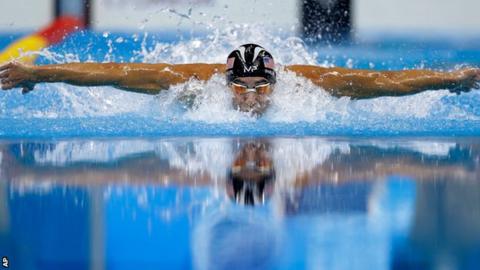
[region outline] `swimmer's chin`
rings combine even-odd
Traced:
[[[245,108],[237,107],[236,110],[246,114],[250,116],[251,117],[259,118],[265,113],[266,109],[262,108]]]

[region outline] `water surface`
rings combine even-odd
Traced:
[[[480,252],[480,139],[343,139],[310,137],[304,138],[268,138],[189,138],[31,141],[25,140],[2,141],[0,145],[0,255],[7,256],[12,269],[331,269],[477,269]]]
[[[167,33],[140,33],[78,32],[70,36],[62,43],[39,52],[38,64],[53,64],[82,61],[109,62],[182,63],[225,63],[228,53],[241,44],[254,42],[262,45],[272,53],[277,64],[278,82],[272,96],[272,104],[260,120],[235,110],[232,105],[232,95],[226,86],[224,77],[219,75],[206,82],[189,82],[185,84],[176,85],[156,96],[151,96],[121,91],[109,86],[101,87],[80,87],[59,83],[37,85],[37,90],[23,96],[19,90],[5,92],[0,90],[0,138],[22,138],[123,137],[198,136],[440,136],[478,136],[480,132],[480,92],[474,91],[457,95],[446,90],[428,91],[411,96],[387,97],[365,100],[332,97],[323,89],[302,78],[283,70],[282,66],[294,64],[304,64],[378,70],[397,70],[423,68],[442,70],[453,70],[465,66],[480,66],[480,41],[479,37],[461,38],[425,38],[419,33],[410,37],[381,35],[342,46],[308,46],[300,39],[291,33],[278,33],[261,26],[252,25],[246,26],[225,25],[219,28],[209,27],[204,33],[183,38]],[[13,38],[8,35],[0,35],[0,48]]]

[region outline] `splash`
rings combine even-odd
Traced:
[[[80,133],[57,121],[54,128],[42,127],[49,136],[115,135],[130,134],[135,135],[144,134],[146,124],[149,135],[301,135],[408,134],[412,133],[441,135],[447,133],[462,133],[475,134],[480,131],[480,110],[477,105],[480,100],[480,94],[474,91],[457,96],[446,91],[428,91],[417,95],[402,97],[386,97],[367,100],[355,100],[333,97],[324,90],[305,79],[283,69],[284,65],[303,64],[331,66],[332,62],[322,61],[320,56],[331,51],[327,48],[309,48],[297,37],[288,32],[273,31],[262,25],[228,24],[224,18],[216,17],[210,25],[205,25],[206,35],[162,43],[155,35],[148,34],[128,36],[108,33],[100,34],[85,32],[71,38],[87,43],[86,49],[78,48],[73,52],[66,47],[54,48],[40,52],[43,62],[58,63],[85,61],[124,61],[128,59],[138,62],[153,63],[163,62],[174,63],[224,63],[226,54],[243,43],[254,42],[262,45],[273,54],[277,63],[278,81],[272,96],[272,105],[260,120],[237,111],[232,106],[232,95],[227,89],[223,76],[217,75],[207,82],[191,81],[184,84],[176,85],[156,96],[151,96],[120,91],[112,87],[77,87],[64,84],[39,84],[36,91],[24,96],[17,91],[0,92],[0,117],[5,122],[22,120],[25,125],[16,123],[17,131],[0,129],[0,136],[23,136],[31,121],[46,119],[90,119],[81,122],[86,127]],[[106,118],[111,117],[112,125],[101,127],[84,122]],[[98,39],[102,39],[105,53],[93,55],[98,45]],[[215,27],[215,23],[225,23],[224,28]],[[355,49],[356,54],[362,54],[362,47]],[[347,64],[353,65],[352,57],[348,57]],[[150,123],[138,125],[139,120]]]

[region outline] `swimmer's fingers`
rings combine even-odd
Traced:
[[[32,90],[35,84],[32,82],[32,78],[28,67],[20,63],[12,62],[7,64],[0,67],[0,81],[2,85],[2,90],[9,90],[13,88],[20,87],[24,88],[23,93],[27,93]]]
[[[12,70],[13,65],[12,63],[8,63],[8,64],[2,66],[0,70],[0,79],[3,80],[8,79],[12,79],[12,73],[16,73],[13,71]]]
[[[472,88],[473,89],[480,89],[480,82],[476,81],[478,82],[475,82]]]
[[[5,86],[8,86],[12,84],[13,83],[18,84],[22,82],[22,79],[20,78],[15,77],[11,76],[7,76],[0,79],[1,84]]]
[[[0,72],[4,71],[12,67],[13,66],[13,62],[9,62],[0,66]]]
[[[480,82],[480,68],[475,68],[475,80],[478,82]]]
[[[18,64],[14,62],[10,62],[6,64],[1,66],[0,69],[0,79],[7,78],[11,76],[16,73],[16,70],[18,66]]]
[[[31,68],[33,67],[17,62],[11,62],[4,65],[0,66],[0,76],[4,77],[5,76],[14,76],[29,77],[31,74]]]
[[[457,87],[458,88],[450,89],[449,90],[450,93],[456,93],[454,94],[459,95],[463,92],[462,89],[461,89]]]
[[[14,88],[21,87],[22,89],[22,94],[25,94],[34,90],[35,84],[30,82],[26,83],[22,81],[24,80],[19,79],[15,80],[10,80],[6,79],[8,80],[2,80],[2,90],[6,90],[4,91],[10,90]]]
[[[34,89],[31,89],[27,87],[23,87],[22,90],[22,94],[26,94],[32,91]]]
[[[0,67],[0,79],[3,79],[8,77],[10,73],[9,71],[9,67],[6,66],[9,64],[5,65],[4,65]]]
[[[23,80],[2,80],[2,90],[9,90],[18,86],[22,81]]]
[[[480,89],[480,69],[476,69],[476,75],[474,79],[475,80],[474,83],[473,89]]]
[[[34,90],[35,84],[31,83],[29,83],[25,84],[22,88],[22,94],[26,94]]]
[[[463,92],[469,92],[474,89],[479,89],[480,77],[480,69],[476,68],[464,68],[466,69],[459,70],[457,74],[459,75],[458,80],[458,85],[454,88],[449,90],[453,93],[459,94]]]

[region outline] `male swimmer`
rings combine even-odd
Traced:
[[[233,91],[233,104],[236,109],[256,115],[260,115],[267,109],[276,81],[275,65],[272,55],[259,45],[253,44],[244,44],[229,54],[226,64],[207,64],[203,63],[181,64],[169,64],[161,63],[155,64],[133,63],[76,63],[36,66],[28,66],[13,62],[0,66],[0,80],[3,90],[8,90],[19,87],[23,89],[23,94],[33,90],[36,83],[49,82],[62,82],[74,85],[85,86],[93,86],[110,85],[123,90],[148,94],[157,94],[173,85],[187,82],[191,79],[205,81],[211,78],[214,74],[221,73],[226,75],[227,86]],[[290,65],[282,68],[305,77],[335,96],[348,96],[355,99],[370,98],[385,96],[397,96],[413,94],[428,90],[448,89],[458,93],[479,87],[480,77],[480,69],[474,68],[466,68],[450,72],[441,72],[428,70],[378,71],[348,69],[335,67],[330,68],[308,65]]]

